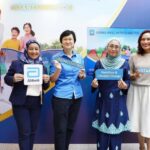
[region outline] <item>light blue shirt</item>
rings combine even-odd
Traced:
[[[52,58],[50,70],[50,74],[52,74],[54,73],[56,69],[53,62],[54,60],[61,59],[66,60],[61,62],[60,61],[62,68],[60,75],[55,83],[54,92],[54,94],[53,95],[60,98],[72,99],[72,98],[74,94],[75,99],[82,97],[83,95],[82,87],[81,86],[79,77],[78,77],[80,69],[82,69],[78,66],[82,66],[83,69],[84,67],[84,61],[80,54],[78,54],[73,51],[73,53],[72,58],[69,58],[62,50],[62,52],[55,54]],[[76,65],[77,63],[77,67]]]

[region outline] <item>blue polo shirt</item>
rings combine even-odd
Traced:
[[[81,68],[76,66],[81,65],[84,69],[84,61],[80,54],[77,54],[77,53],[73,51],[73,53],[72,58],[69,58],[62,50],[62,52],[55,54],[52,58],[50,69],[50,74],[52,74],[54,73],[56,69],[54,65],[53,60],[57,60],[61,59],[65,61],[58,61],[61,63],[62,69],[60,75],[55,83],[54,92],[54,94],[53,95],[60,98],[71,99],[73,99],[72,98],[74,94],[75,99],[79,98],[83,96],[82,88],[80,83],[80,79],[78,77],[79,72]]]

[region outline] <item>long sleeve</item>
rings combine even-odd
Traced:
[[[48,83],[44,83],[44,81],[42,86],[45,91],[50,85],[50,80]],[[43,72],[44,74],[48,74],[47,69],[44,65],[43,67]]]
[[[121,90],[125,93],[123,94],[127,94],[127,92],[129,88],[130,84],[130,68],[128,62],[125,62],[125,66],[123,76],[123,81],[127,84],[128,88],[128,89],[125,90]]]
[[[99,61],[97,61],[95,65],[93,75],[93,80],[95,77],[95,72],[99,67]],[[98,89],[91,86],[91,91],[92,93],[96,91]]]
[[[15,62],[12,62],[7,73],[6,74],[4,78],[5,83],[10,86],[13,86],[14,85],[13,78],[13,77],[15,73]]]

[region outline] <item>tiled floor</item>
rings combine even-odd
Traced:
[[[70,146],[70,150],[96,150],[96,145],[94,144],[71,144]],[[34,149],[35,150],[54,150],[54,145],[52,144],[35,144]],[[19,150],[18,147],[18,145],[16,144],[0,144],[0,150]],[[138,150],[138,144],[123,144],[122,146],[122,150]]]

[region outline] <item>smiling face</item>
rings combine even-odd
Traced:
[[[24,27],[25,34],[31,34],[31,27],[27,24],[25,24]]]
[[[150,33],[144,33],[141,38],[140,42],[141,46],[143,49],[145,53],[150,53]]]
[[[119,55],[121,46],[120,45],[119,41],[115,40],[113,40],[109,42],[107,47],[108,55],[109,55],[113,57],[115,57]]]
[[[35,59],[37,59],[40,55],[40,49],[38,44],[34,43],[33,43],[29,45],[27,52],[29,57],[34,60]]]
[[[61,43],[64,50],[72,50],[73,47],[74,49],[74,39],[72,34],[71,34],[67,36],[64,36],[62,39],[62,43]]]

